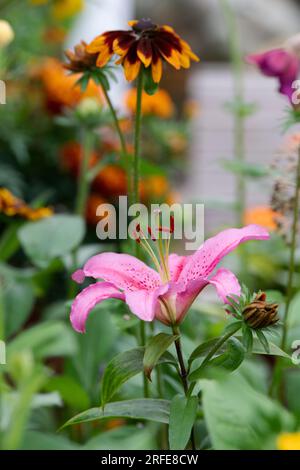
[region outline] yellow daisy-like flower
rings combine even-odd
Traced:
[[[98,53],[97,66],[103,68],[115,53],[121,57],[117,62],[123,64],[125,76],[128,81],[133,81],[138,75],[142,65],[146,68],[151,67],[152,78],[155,83],[159,83],[161,79],[162,75],[163,62],[167,62],[176,69],[185,68],[189,68],[191,60],[198,62],[199,58],[193,53],[188,43],[181,39],[171,27],[166,25],[162,26],[156,25],[149,19],[143,19],[130,21],[131,30],[118,30],[106,32],[97,37],[88,45],[87,50],[90,53]]]
[[[148,115],[157,116],[161,118],[168,118],[172,116],[174,112],[174,105],[170,96],[167,91],[163,90],[159,90],[153,95],[149,95],[145,92],[143,92],[142,101],[142,115]],[[128,91],[125,96],[125,103],[127,108],[131,113],[135,113],[136,111],[137,90],[135,88]]]
[[[4,188],[0,188],[0,212],[7,216],[11,217],[18,216],[32,221],[41,219],[53,215],[53,210],[47,207],[37,208],[32,208],[29,206],[22,200],[13,195],[8,189]]]
[[[278,436],[277,441],[277,449],[280,450],[300,450],[300,432],[296,432],[298,433],[283,433]]]
[[[83,9],[84,5],[84,1],[82,0],[56,0],[53,5],[52,8],[52,13],[54,18],[58,20],[63,20],[68,18],[78,13]]]

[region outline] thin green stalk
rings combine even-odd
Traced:
[[[292,237],[290,249],[289,270],[286,292],[286,301],[283,322],[283,332],[281,344],[281,348],[285,351],[288,332],[288,318],[290,310],[290,306],[293,295],[293,291],[295,268],[295,263],[297,243],[299,210],[300,202],[299,204],[300,184],[300,146],[298,152],[298,156],[295,187],[294,206],[293,214]],[[282,360],[277,357],[273,373],[271,383],[269,389],[269,395],[272,396],[275,389],[281,381],[282,375]]]
[[[146,343],[146,334],[145,323],[144,321],[140,321],[139,323],[140,339],[140,343],[142,347],[145,347]],[[143,374],[143,387],[144,397],[147,398],[149,397],[149,389],[148,380],[145,374]]]
[[[144,80],[144,75],[142,70],[139,74],[137,84],[137,98],[136,105],[135,126],[134,149],[133,174],[132,178],[133,180],[133,203],[139,203],[139,191],[140,169],[140,150],[141,132],[142,110],[142,96]]]
[[[283,333],[281,346],[283,350],[285,350],[288,330],[288,317],[290,309],[290,304],[292,299],[295,269],[295,263],[297,243],[299,211],[299,205],[300,183],[300,146],[298,150],[298,155],[296,177],[295,187],[294,206],[293,214],[292,237],[290,251],[289,273],[288,278],[285,311],[284,316]]]
[[[78,189],[76,202],[75,207],[75,213],[84,217],[89,190],[88,170],[90,157],[92,152],[93,144],[93,132],[86,128],[82,130],[82,151],[83,153],[82,157],[79,177],[78,182]]]
[[[105,97],[106,101],[111,113],[114,123],[116,131],[118,135],[120,141],[121,149],[124,159],[126,159],[125,164],[127,163],[127,159],[126,157],[127,153],[127,149],[125,137],[121,129],[118,117],[108,93],[105,87],[103,85],[102,87],[103,93]]]
[[[4,296],[4,289],[2,280],[0,278],[0,340],[4,341],[5,339],[5,315]]]
[[[244,66],[243,57],[240,48],[240,37],[236,21],[235,15],[230,5],[227,0],[220,0],[221,5],[227,27],[229,38],[229,44],[230,54],[234,77],[234,155],[239,167],[245,162],[245,117],[241,111],[242,106],[244,102],[244,82],[243,78],[244,74]],[[236,193],[237,215],[237,222],[239,226],[243,225],[243,218],[246,205],[246,189],[245,178],[241,172],[237,172],[236,177]]]
[[[187,369],[186,369],[183,356],[181,343],[180,336],[180,331],[178,326],[173,324],[172,328],[174,336],[178,336],[178,338],[175,342],[175,346],[179,365],[180,377],[186,397],[188,397],[189,386],[187,377],[188,375]],[[192,449],[196,451],[196,446],[195,437],[194,426],[191,433],[191,441]]]

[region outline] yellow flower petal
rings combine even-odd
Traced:
[[[145,56],[138,48],[137,53],[137,54],[139,58],[146,68],[151,64],[152,59],[152,55],[148,56],[149,57]]]
[[[103,46],[105,42],[105,37],[102,35],[97,37],[88,45],[87,45],[86,49],[88,53],[96,53],[100,51]]]
[[[129,22],[128,20],[128,24],[130,27],[134,27],[138,22],[138,20],[130,20]]]
[[[300,450],[300,432],[296,433],[281,433],[277,439],[277,448],[280,450]]]
[[[183,68],[187,69],[190,68],[190,59],[188,55],[184,54],[180,54],[179,56],[180,64]]]
[[[161,54],[167,62],[171,64],[175,69],[179,70],[180,68],[180,61],[178,52],[173,49],[172,48],[171,55],[172,56],[168,56],[161,52]]]
[[[139,73],[141,64],[140,60],[138,60],[134,63],[133,64],[129,62],[128,58],[126,57],[123,64],[124,68],[125,77],[127,81],[131,81],[135,80]]]
[[[114,53],[122,57],[124,57],[127,53],[129,49],[130,48],[124,49],[119,46],[119,40],[117,39],[115,39],[113,43],[113,47]]]
[[[161,61],[160,57],[156,63],[152,62],[152,76],[153,80],[155,83],[159,83],[161,79],[162,75],[162,59]]]
[[[112,55],[109,50],[109,48],[110,47],[106,46],[101,50],[96,63],[97,67],[104,67],[107,63],[111,57]]]

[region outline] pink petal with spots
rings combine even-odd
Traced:
[[[192,255],[188,257],[187,261],[180,275],[178,280],[187,283],[200,277],[206,278],[214,269],[221,260],[241,243],[251,240],[265,240],[269,239],[269,234],[263,227],[256,225],[250,225],[239,229],[228,229],[221,232],[217,235],[205,241],[203,245]]]
[[[103,253],[93,257],[88,260],[83,269],[85,276],[89,276],[98,279],[102,279],[113,284],[117,287],[125,291],[134,291],[142,289],[153,290],[157,288],[161,283],[159,274],[144,263],[136,258],[127,254],[107,253]]]
[[[80,292],[77,296],[73,302],[71,309],[71,313],[70,318],[73,328],[77,331],[81,333],[85,333],[85,325],[89,314],[94,307],[99,303],[106,299],[113,298],[123,300],[125,299],[124,294],[119,291],[115,286],[109,283],[104,282],[100,282],[91,285]]]
[[[169,264],[170,276],[172,281],[177,281],[180,274],[186,262],[187,258],[186,256],[180,256],[176,254],[170,254],[169,259]]]
[[[227,304],[231,302],[226,297],[233,294],[239,296],[240,296],[241,292],[241,288],[239,283],[236,277],[230,270],[224,268],[220,268],[216,273],[210,280],[209,283],[215,286],[216,289],[219,296],[223,302]]]

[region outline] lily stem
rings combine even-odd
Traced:
[[[183,386],[184,392],[186,397],[188,397],[188,393],[189,387],[187,376],[188,374],[187,370],[185,366],[182,350],[181,342],[180,337],[180,331],[178,326],[173,324],[172,328],[173,334],[178,337],[175,341],[175,346],[179,365],[180,377]],[[191,433],[191,441],[192,449],[196,451],[195,433],[194,428],[193,426]]]

